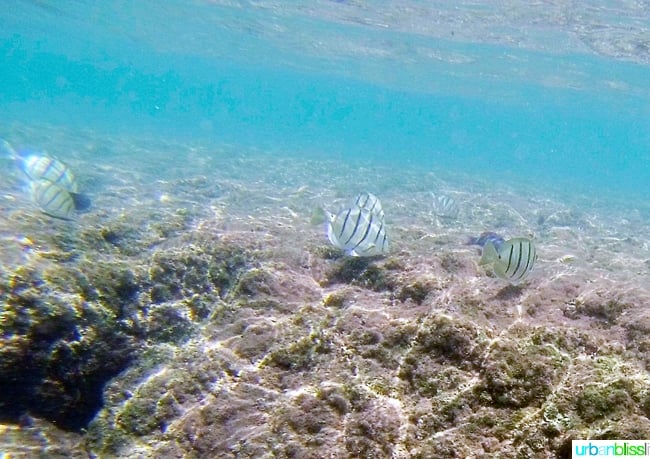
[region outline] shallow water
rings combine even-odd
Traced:
[[[265,1],[69,2],[20,1],[0,13],[0,136],[21,150],[47,151],[68,163],[93,205],[70,222],[44,216],[30,200],[24,176],[12,160],[0,159],[0,297],[5,385],[29,385],[55,407],[30,405],[31,393],[0,397],[0,451],[23,458],[44,451],[52,457],[92,454],[121,457],[191,454],[201,457],[323,456],[445,457],[443,442],[487,454],[561,456],[569,439],[607,434],[610,427],[622,437],[650,431],[644,388],[650,361],[647,306],[650,296],[650,207],[646,194],[650,177],[649,6],[646,2],[485,2]],[[309,224],[315,207],[335,212],[362,190],[380,196],[391,241],[391,256],[364,264],[330,253],[323,226]],[[539,260],[524,287],[511,288],[477,265],[478,252],[464,242],[486,230],[536,239]],[[503,389],[491,377],[510,362],[508,345],[523,359],[553,349],[556,367],[530,360],[541,375],[542,394],[526,386],[529,375]],[[598,387],[627,383],[627,419],[604,401],[598,414],[584,409],[581,379]],[[310,394],[327,405],[307,431],[288,415]],[[456,220],[436,217],[431,192],[454,197],[461,210]],[[630,377],[615,382],[601,370],[603,358]],[[450,344],[429,348],[421,343],[445,337],[445,319],[451,322]],[[231,419],[206,415],[195,421],[196,410],[232,409]],[[117,343],[133,353],[133,359],[104,353]],[[357,417],[377,419],[367,440]],[[474,438],[479,416],[496,420]],[[304,338],[308,356],[289,362]],[[203,428],[217,433],[202,443],[184,437],[200,437]],[[558,410],[559,427],[548,430],[550,411]],[[434,421],[427,412],[454,412]],[[95,362],[107,358],[105,373]]]
[[[179,136],[204,141],[231,142],[273,149],[284,155],[289,151],[346,158],[353,156],[373,161],[417,161],[428,167],[448,167],[475,172],[498,180],[533,180],[552,185],[557,179],[581,187],[595,186],[608,194],[622,189],[632,192],[648,182],[648,53],[645,41],[647,14],[638,2],[610,2],[582,8],[570,2],[507,2],[453,4],[410,1],[389,3],[320,1],[300,6],[291,2],[167,2],[162,6],[146,2],[131,3],[58,2],[56,6],[22,0],[19,7],[2,13],[2,88],[0,95],[7,120],[54,122],[67,126],[97,127],[117,135],[145,131],[154,136]]]

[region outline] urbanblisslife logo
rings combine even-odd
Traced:
[[[614,457],[618,458],[633,457],[650,457],[650,440],[572,440],[572,459],[588,457],[589,458]]]

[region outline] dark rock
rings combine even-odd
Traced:
[[[523,407],[533,404],[539,404],[548,395],[559,376],[561,367],[554,352],[546,346],[529,343],[523,345],[505,341],[496,343],[490,351],[490,359],[483,364],[481,371],[483,382],[479,389],[489,395],[491,403],[501,407]]]
[[[23,282],[13,282],[13,289],[1,288],[4,306],[3,319],[1,323],[0,370],[0,384],[4,389],[0,394],[0,418],[5,421],[18,423],[25,412],[46,419],[66,430],[77,431],[83,429],[102,406],[102,391],[105,383],[125,368],[131,360],[135,344],[132,338],[122,332],[113,319],[79,299],[69,303],[48,290],[46,284],[32,277],[37,275],[31,272],[32,282],[23,277]]]
[[[331,352],[331,346],[327,339],[318,333],[313,333],[295,342],[284,345],[278,346],[269,353],[267,360],[269,364],[273,365],[285,370],[300,371],[307,370],[315,365],[319,355]]]
[[[576,301],[575,307],[576,313],[592,317],[599,319],[602,323],[610,326],[616,323],[617,320],[629,305],[625,304],[613,299],[604,299],[601,301]]]
[[[585,422],[591,423],[599,419],[610,416],[617,412],[629,412],[635,404],[632,396],[634,389],[630,382],[622,378],[608,384],[596,383],[587,384],[582,391],[577,397],[576,402],[576,406],[577,412]]]
[[[184,317],[175,304],[164,304],[153,308],[149,311],[148,318],[148,329],[146,333],[148,338],[160,342],[169,342],[180,343],[189,337],[193,328],[191,323],[188,318]]]
[[[375,263],[373,258],[357,257],[344,257],[336,263],[330,270],[323,282],[324,286],[340,283],[350,284],[376,291],[395,290],[395,282],[387,273],[385,268]]]
[[[419,305],[425,300],[428,294],[432,289],[430,285],[425,282],[420,281],[416,281],[400,288],[397,294],[398,299],[403,302],[409,299]]]

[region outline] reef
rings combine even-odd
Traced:
[[[552,319],[566,318],[567,304],[577,304],[570,320],[583,321],[604,332],[617,324],[623,312],[639,301],[604,294],[605,290],[562,303],[555,290],[536,289],[534,294],[495,290],[492,297],[463,291],[451,298],[445,295],[445,281],[438,272],[406,271],[392,259],[359,261],[319,256],[317,249],[309,267],[291,264],[289,257],[257,249],[254,243],[222,237],[178,242],[156,251],[135,269],[123,264],[79,261],[77,270],[44,271],[47,283],[34,271],[15,271],[4,288],[6,307],[3,323],[3,377],[18,377],[30,395],[3,401],[5,419],[20,423],[23,415],[49,420],[61,428],[85,432],[74,447],[111,457],[219,456],[259,457],[271,454],[280,457],[443,457],[476,453],[506,457],[567,457],[572,438],[634,438],[649,428],[650,381],[644,368],[630,359],[631,342],[617,345],[603,334]],[[622,336],[636,337],[643,324],[629,323]],[[15,359],[29,353],[39,365],[30,367]],[[368,282],[368,271],[387,285]],[[78,383],[89,380],[97,384],[91,388]],[[520,308],[507,311],[515,298]]]
[[[278,254],[257,253],[240,272],[227,294],[215,303],[209,316],[195,319],[195,332],[179,350],[163,342],[150,347],[137,364],[106,386],[106,406],[90,424],[85,441],[89,450],[114,457],[128,457],[136,453],[152,457],[170,456],[293,457],[462,457],[474,454],[505,457],[569,457],[571,438],[635,438],[647,431],[650,381],[645,369],[630,357],[631,343],[615,343],[606,334],[567,322],[555,290],[536,289],[535,295],[495,293],[491,298],[466,290],[448,299],[438,274],[400,271],[392,260],[348,261],[315,256],[309,268],[277,262]],[[584,309],[576,319],[606,332],[618,315],[591,314],[595,307]],[[369,265],[391,284],[388,290],[364,281]],[[341,272],[341,262],[363,267],[342,278],[330,275]],[[610,312],[614,300],[599,292],[601,308]],[[313,280],[312,271],[324,273],[324,285]],[[521,306],[509,311],[513,296]],[[628,306],[639,302],[627,297]],[[584,304],[596,304],[584,297]]]
[[[214,306],[228,291],[248,258],[243,249],[214,241],[200,251],[172,248],[154,253],[146,266],[131,259],[97,255],[106,251],[105,247],[82,234],[75,242],[82,251],[69,255],[70,239],[51,238],[51,250],[33,253],[28,264],[0,276],[0,385],[6,389],[0,395],[0,417],[2,421],[21,424],[30,416],[49,421],[64,430],[79,432],[85,429],[103,405],[103,392],[105,384],[133,363],[143,351],[158,343],[180,343],[190,338],[196,323],[215,311]],[[117,246],[114,251],[124,252]]]
[[[386,258],[350,258],[328,246],[321,230],[306,223],[315,199],[302,187],[296,193],[280,188],[281,199],[269,194],[276,187],[295,185],[279,166],[268,189],[251,189],[258,181],[222,181],[218,187],[201,178],[183,178],[167,184],[169,206],[146,201],[128,211],[99,214],[75,227],[48,225],[24,212],[11,219],[10,230],[23,236],[4,240],[0,291],[0,451],[20,457],[38,452],[46,457],[163,457],[316,458],[324,457],[411,458],[484,457],[521,458],[569,458],[572,439],[640,439],[650,434],[650,316],[646,310],[650,299],[644,262],[613,260],[595,246],[578,247],[576,231],[558,227],[578,218],[568,211],[527,215],[540,226],[539,245],[544,257],[527,283],[512,288],[478,267],[476,249],[462,245],[466,230],[417,227],[408,207],[391,215],[397,248]],[[195,205],[188,197],[197,186],[212,201]],[[512,221],[513,212],[501,211],[484,217],[490,222]],[[638,243],[633,238],[613,241],[617,248]],[[620,265],[633,266],[634,275],[623,275]],[[118,208],[118,202],[108,201],[106,208]],[[228,193],[228,213],[221,198]],[[552,245],[562,235],[562,248]],[[224,167],[225,175],[240,169]]]
[[[636,438],[650,429],[650,382],[645,369],[629,357],[632,349],[645,354],[649,347],[641,341],[643,322],[635,321],[622,325],[626,340],[616,345],[603,334],[549,319],[551,315],[589,323],[603,332],[618,325],[624,312],[634,307],[634,299],[609,296],[604,292],[569,300],[538,287],[535,294],[495,290],[493,297],[471,294],[466,288],[453,297],[445,295],[445,281],[438,272],[406,271],[394,260],[332,259],[315,250],[310,267],[292,265],[289,258],[258,250],[253,243],[218,237],[187,243],[182,239],[135,264],[77,259],[72,267],[22,268],[3,278],[2,353],[0,372],[4,390],[0,408],[4,421],[19,425],[35,418],[49,421],[61,429],[84,433],[68,451],[86,450],[101,456],[120,457],[218,456],[259,457],[271,454],[278,457],[444,457],[477,453],[507,457],[568,457],[572,438]],[[519,312],[511,308],[513,297],[519,304]]]

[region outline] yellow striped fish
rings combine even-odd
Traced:
[[[78,189],[76,178],[68,166],[59,160],[45,155],[33,154],[21,159],[21,168],[28,177],[33,181],[46,180],[70,192],[77,193]]]
[[[45,214],[58,218],[69,220],[72,219],[73,213],[75,209],[75,201],[72,194],[63,187],[51,181],[43,179],[31,181],[30,187],[32,198]]]
[[[331,217],[327,230],[328,238],[333,245],[343,250],[351,256],[374,256],[388,254],[389,244],[385,229],[383,215],[381,217],[368,209],[354,206],[346,209]]]
[[[79,193],[78,183],[75,176],[67,165],[59,160],[46,154],[34,153],[30,154],[20,153],[15,150],[10,143],[0,138],[0,153],[12,160],[16,161],[19,167],[29,179],[29,187],[32,199],[41,209],[45,213],[52,216],[65,219],[71,219],[73,210],[81,211],[86,210],[92,205],[89,196]]]
[[[29,154],[16,151],[10,143],[4,139],[0,139],[0,151],[4,156],[17,162],[19,167],[31,181],[35,181],[43,179],[51,182],[71,192],[78,193],[78,185],[75,176],[67,165],[59,160],[46,154],[38,153],[33,153]]]
[[[535,245],[533,241],[527,238],[517,237],[504,242],[497,248],[492,241],[486,242],[479,265],[492,265],[495,274],[499,277],[506,280],[512,284],[516,285],[525,279],[533,268],[537,257]]]

